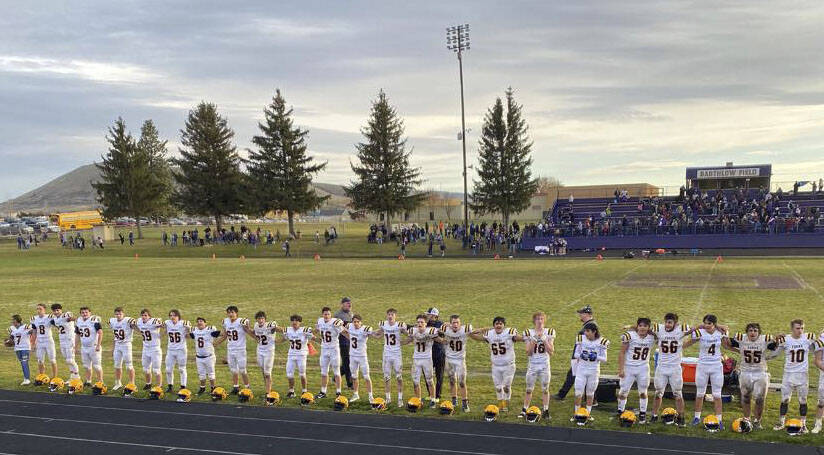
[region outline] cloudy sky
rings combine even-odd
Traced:
[[[330,163],[318,181],[345,184],[352,176],[348,165],[372,101],[381,87],[404,118],[415,164],[422,167],[427,189],[461,190],[457,59],[445,47],[445,26],[470,22],[473,47],[464,60],[470,162],[476,160],[478,132],[485,109],[511,85],[532,129],[535,174],[556,176],[568,184],[648,182],[672,187],[682,183],[687,165],[774,163],[774,182],[824,176],[824,2],[742,1],[715,2],[565,1],[339,2],[296,1],[216,2],[198,1],[14,2],[0,18],[0,200],[18,195],[76,167],[97,160],[105,150],[105,129],[120,115],[135,133],[144,119],[153,118],[175,154],[186,112],[201,99],[215,102],[235,130],[238,147],[248,147],[263,107],[278,86],[295,109],[296,122],[310,129],[310,147],[315,156]]]

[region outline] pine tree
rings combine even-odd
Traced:
[[[532,144],[527,135],[528,127],[521,114],[523,108],[514,101],[513,92],[510,87],[506,92],[506,111],[504,115],[504,105],[499,97],[488,111],[485,117],[480,145],[478,174],[480,181],[473,181],[474,188],[471,197],[471,209],[479,214],[498,213],[502,215],[504,226],[509,226],[510,215],[526,209],[537,188],[537,179],[533,179],[531,173],[531,152]]]
[[[253,207],[263,213],[273,210],[286,210],[288,218],[289,233],[295,237],[294,218],[295,213],[305,213],[319,208],[330,196],[318,196],[311,186],[312,176],[324,169],[327,163],[315,163],[313,158],[307,154],[306,137],[309,131],[293,126],[292,109],[288,107],[278,88],[271,104],[264,109],[264,121],[258,124],[262,134],[253,138],[252,142],[257,146],[257,150],[249,150],[249,157],[246,161]]]
[[[351,201],[351,206],[357,211],[363,210],[379,214],[385,214],[387,226],[392,215],[413,210],[421,204],[427,195],[416,191],[417,186],[421,184],[420,169],[411,167],[409,163],[410,151],[406,152],[406,139],[402,137],[404,132],[403,123],[390,103],[382,89],[373,103],[370,118],[366,126],[361,131],[366,140],[356,145],[358,164],[350,164],[357,179],[344,189]]]
[[[184,128],[181,132],[181,142],[183,147],[179,149],[181,157],[171,161],[178,167],[172,173],[178,185],[173,194],[173,199],[184,212],[194,215],[204,215],[214,217],[218,231],[222,228],[222,218],[227,215],[241,212],[243,208],[243,193],[244,179],[240,167],[240,160],[235,145],[231,142],[235,132],[228,126],[227,120],[218,114],[216,106],[211,103],[201,102],[196,108],[190,111]]]
[[[147,199],[149,213],[153,215],[169,215],[171,211],[170,199],[172,191],[172,176],[167,156],[167,141],[159,139],[159,132],[151,119],[144,121],[141,129],[141,134],[137,144],[138,158],[142,175],[138,176],[147,195],[152,195],[151,199]]]

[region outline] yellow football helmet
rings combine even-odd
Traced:
[[[748,419],[742,418],[737,418],[732,422],[731,427],[732,431],[738,433],[747,433],[751,432],[753,427],[751,423]]]
[[[159,400],[163,398],[165,394],[161,386],[155,386],[150,389],[149,394],[149,399],[155,400]]]
[[[493,404],[488,404],[484,409],[484,420],[488,422],[492,422],[496,420],[499,414],[499,407]]]
[[[454,411],[454,406],[450,400],[442,400],[439,406],[439,413],[442,415],[452,415]]]
[[[703,424],[706,431],[713,433],[719,431],[720,427],[720,423],[716,416],[712,414],[708,414],[703,420]]]
[[[268,406],[274,406],[280,404],[281,400],[279,393],[275,391],[271,391],[266,395],[265,400],[265,404]]]
[[[416,397],[412,397],[407,401],[407,405],[406,407],[408,411],[414,413],[418,411],[422,408],[422,402],[420,398]]]
[[[668,407],[663,410],[661,415],[661,419],[663,423],[667,425],[671,425],[675,423],[677,416],[677,412],[674,408]]]
[[[526,410],[525,419],[526,421],[532,423],[537,423],[541,418],[541,409],[536,406],[531,406]]]
[[[185,388],[178,390],[177,397],[177,402],[187,402],[191,401],[191,398],[192,394],[190,390],[186,388]]]
[[[67,393],[70,394],[78,394],[83,392],[84,385],[82,380],[76,378],[69,381]]]
[[[49,391],[53,392],[57,392],[62,391],[63,388],[65,384],[63,380],[58,377],[56,377],[51,379],[49,383]]]
[[[590,414],[585,407],[581,406],[575,412],[573,417],[575,422],[578,426],[584,426],[589,420]]]
[[[334,402],[334,409],[337,411],[342,411],[347,409],[349,405],[349,401],[345,396],[341,395],[337,397],[336,398]]]
[[[796,436],[802,434],[804,426],[801,420],[795,418],[791,418],[786,421],[785,425],[785,429],[787,433],[791,436]]]
[[[93,395],[104,395],[107,393],[108,389],[106,385],[101,381],[97,381],[92,387],[92,391]]]
[[[239,391],[238,396],[238,400],[241,402],[248,402],[252,400],[254,396],[252,391],[248,388],[244,388]]]
[[[34,382],[36,386],[42,386],[49,385],[50,381],[50,378],[45,373],[41,373],[36,376]]]
[[[633,411],[625,410],[619,417],[620,422],[620,426],[629,428],[635,424],[637,420],[637,417]]]
[[[125,397],[131,397],[137,392],[137,388],[135,384],[131,383],[125,385],[122,391],[122,396]]]
[[[382,411],[386,409],[386,402],[384,398],[380,397],[377,397],[372,400],[370,404],[373,410],[378,411]]]
[[[212,402],[213,401],[218,401],[225,400],[227,397],[227,393],[223,387],[216,387],[212,390],[211,395]]]
[[[300,404],[304,406],[306,406],[310,405],[314,403],[314,395],[310,392],[306,391],[308,392],[303,392],[300,397]]]

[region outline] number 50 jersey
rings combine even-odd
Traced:
[[[676,324],[672,331],[667,331],[664,324],[657,323],[653,325],[652,332],[657,336],[658,342],[658,359],[657,363],[658,367],[680,367],[682,356],[682,341],[683,337],[691,332],[692,328],[686,324]]]

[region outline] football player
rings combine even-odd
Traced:
[[[221,340],[227,340],[227,360],[230,371],[232,374],[233,386],[231,394],[239,394],[239,379],[242,378],[245,388],[250,388],[249,383],[250,383],[247,370],[247,361],[246,340],[245,333],[248,331],[249,323],[248,319],[238,317],[238,308],[233,305],[226,308],[226,313],[227,317],[223,319],[223,327],[224,331]]]
[[[526,347],[526,353],[529,360],[526,376],[526,388],[522,410],[519,417],[525,419],[527,410],[531,404],[532,395],[536,382],[540,380],[542,395],[542,418],[549,419],[549,403],[550,399],[549,386],[551,377],[550,366],[550,358],[554,353],[554,341],[556,333],[554,328],[546,328],[546,314],[540,311],[533,314],[532,320],[535,328],[525,330],[523,336]]]
[[[8,329],[9,336],[5,345],[14,347],[15,354],[20,363],[24,380],[19,384],[23,386],[31,384],[30,379],[29,359],[31,347],[31,341],[33,330],[29,324],[22,324],[22,318],[17,313],[11,317],[11,325]]]
[[[684,343],[684,349],[699,342],[699,358],[696,370],[696,395],[694,405],[694,418],[691,425],[697,425],[701,423],[701,415],[708,382],[711,383],[711,389],[715,414],[721,430],[723,430],[722,413],[722,406],[723,366],[721,360],[721,351],[723,340],[727,337],[725,328],[718,325],[717,317],[712,314],[706,314],[703,319],[703,323],[692,332],[691,338]]]
[[[440,329],[443,336],[446,347],[445,352],[445,374],[449,381],[453,406],[457,408],[457,398],[460,393],[462,402],[461,404],[463,412],[469,412],[468,390],[466,384],[467,377],[466,356],[466,347],[469,336],[473,333],[478,334],[473,329],[471,324],[462,325],[461,320],[459,315],[451,315],[449,324],[444,324]]]
[[[767,390],[770,381],[767,367],[768,351],[776,352],[778,344],[771,335],[762,333],[760,325],[756,323],[749,323],[746,327],[746,333],[737,333],[728,340],[730,349],[741,354],[741,363],[739,369],[739,385],[743,415],[744,420],[749,421],[752,415],[752,427],[757,430],[762,428],[761,422]],[[752,409],[753,400],[756,408]]]
[[[420,399],[422,398],[420,379],[423,375],[428,390],[434,392],[432,347],[434,342],[441,342],[438,329],[434,327],[426,327],[428,319],[425,314],[419,314],[416,318],[416,325],[409,332],[402,344],[407,344],[414,343],[413,360],[411,370],[414,392],[415,396]],[[435,408],[438,403],[433,392],[429,398],[431,408]]]
[[[145,378],[144,390],[150,390],[153,385],[153,378],[155,385],[162,387],[162,377],[161,372],[162,358],[162,354],[160,330],[165,324],[161,319],[152,317],[150,310],[144,308],[141,312],[141,317],[136,322],[136,327],[141,335],[143,345],[141,362]]]
[[[85,370],[85,385],[90,387],[92,382],[93,370],[95,372],[99,381],[103,382],[102,361],[102,344],[103,332],[99,317],[91,314],[90,308],[84,306],[80,308],[80,316],[75,322],[77,332],[81,349],[81,358],[83,366]]]
[[[116,391],[123,387],[121,381],[123,369],[124,364],[129,376],[129,384],[133,384],[135,380],[135,372],[133,367],[132,340],[133,329],[135,328],[135,320],[130,317],[125,317],[123,307],[118,307],[114,309],[114,317],[109,319],[109,326],[113,332],[114,343],[113,354],[113,359],[115,382],[113,388]]]
[[[817,434],[821,432],[822,428],[822,419],[824,416],[824,349],[820,349],[816,351],[815,358],[815,364],[819,371],[818,397],[816,417],[815,420],[815,425],[812,433]],[[824,332],[822,332],[819,337],[819,342],[824,346]]]
[[[274,334],[280,331],[275,321],[271,321],[267,322],[266,314],[262,311],[258,311],[255,315],[255,323],[253,328],[245,328],[248,334],[256,339],[257,343],[256,361],[258,366],[261,370],[264,380],[264,386],[265,394],[271,393],[271,385],[272,381],[271,376],[274,361],[275,349],[275,339]]]
[[[471,338],[487,342],[490,348],[492,378],[499,403],[499,409],[503,412],[508,412],[508,404],[511,397],[511,386],[515,372],[515,359],[514,342],[524,341],[515,328],[506,328],[506,321],[504,317],[498,316],[493,319],[493,329],[485,328],[477,334],[471,335]]]
[[[692,329],[688,324],[678,324],[678,315],[674,313],[667,313],[664,317],[664,325],[655,323],[652,329],[658,343],[658,358],[654,376],[655,396],[653,413],[651,421],[656,422],[662,406],[663,398],[667,385],[669,385],[675,400],[677,415],[675,423],[678,426],[684,426],[684,415],[685,409],[683,395],[683,380],[681,363],[683,339],[691,335]]]
[[[573,367],[575,374],[574,392],[575,396],[574,412],[577,412],[581,405],[584,395],[586,395],[586,413],[591,414],[594,397],[600,379],[600,364],[607,362],[607,352],[610,344],[609,340],[601,336],[598,326],[593,322],[588,322],[583,327],[584,333],[577,335],[574,351],[574,363]],[[590,415],[589,420],[595,420]],[[576,420],[573,416],[570,421]]]
[[[618,412],[619,416],[624,412],[628,396],[633,384],[637,384],[639,399],[639,409],[638,424],[645,424],[648,399],[648,391],[650,380],[649,357],[655,346],[655,337],[651,330],[651,322],[649,318],[641,317],[636,322],[635,329],[626,332],[621,336],[622,343],[621,350],[618,360],[619,365],[618,372],[619,379]]]
[[[216,359],[214,345],[220,342],[221,338],[221,331],[215,327],[207,325],[206,320],[202,317],[198,317],[196,321],[196,325],[188,335],[194,340],[198,378],[200,382],[197,394],[202,395],[206,390],[206,381],[208,380],[211,386],[210,393],[216,387],[215,378],[215,369]]]
[[[32,316],[30,322],[35,335],[33,338],[38,366],[38,373],[43,374],[46,370],[46,362],[49,362],[51,369],[51,377],[57,377],[57,368],[55,344],[51,333],[52,323],[52,315],[47,312],[46,304],[41,303],[36,304],[36,315]]]
[[[187,344],[186,339],[191,328],[190,322],[182,319],[179,310],[174,309],[169,311],[169,319],[164,322],[164,327],[168,338],[166,358],[166,367],[167,393],[171,393],[173,388],[174,378],[174,369],[176,365],[179,371],[180,389],[187,388]]]
[[[301,315],[292,315],[290,318],[290,326],[282,334],[282,338],[289,343],[286,366],[286,375],[289,385],[289,390],[286,398],[291,398],[295,397],[295,385],[294,374],[296,369],[300,378],[303,394],[307,391],[306,365],[308,353],[308,346],[313,337],[312,329],[301,327],[302,319]]]
[[[774,430],[783,430],[791,396],[794,391],[797,395],[799,404],[799,413],[802,424],[801,433],[807,433],[806,423],[808,390],[809,384],[809,356],[824,347],[824,343],[821,343],[813,333],[804,333],[804,320],[796,319],[790,322],[791,335],[781,335],[777,337],[778,345],[785,353],[785,362],[782,382],[780,412],[779,422],[774,426]]]
[[[370,404],[373,400],[373,390],[367,352],[367,344],[369,336],[376,337],[375,332],[370,326],[364,326],[362,318],[359,314],[352,315],[352,322],[348,324],[347,329],[350,341],[349,362],[349,366],[353,382],[353,394],[349,400],[350,404],[359,400],[359,374],[363,377],[368,393],[368,397]]]
[[[317,320],[316,327],[316,332],[321,340],[321,352],[319,361],[320,365],[321,383],[320,391],[316,396],[317,400],[327,397],[327,388],[329,380],[329,369],[332,369],[336,391],[336,397],[341,395],[341,386],[340,365],[341,361],[339,339],[340,333],[346,333],[346,329],[342,320],[337,318],[333,318],[330,307],[323,307],[321,311],[323,316]]]
[[[379,324],[376,336],[384,337],[384,346],[382,362],[384,380],[386,403],[391,402],[391,375],[394,373],[397,383],[397,399],[399,409],[405,406],[403,399],[402,358],[401,344],[402,340],[401,335],[407,331],[407,327],[405,323],[397,321],[397,311],[393,308],[389,308],[386,313],[386,319]]]
[[[79,378],[79,369],[75,357],[75,337],[76,335],[74,317],[70,312],[64,312],[61,303],[55,303],[51,305],[52,317],[51,323],[57,328],[61,354],[64,358],[69,370],[70,379]]]

